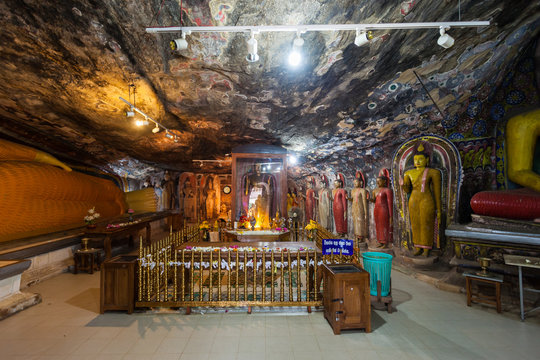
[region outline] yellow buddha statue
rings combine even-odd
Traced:
[[[535,152],[535,145],[540,135],[540,110],[536,110],[516,116],[510,119],[507,124],[507,150],[509,163],[508,166],[508,177],[514,182],[518,184],[540,192],[540,175],[534,172],[533,168]]]
[[[404,191],[410,194],[408,206],[412,233],[412,240],[415,248],[417,249],[414,254],[416,256],[422,254],[427,257],[433,246],[434,237],[437,236],[441,218],[441,175],[439,171],[428,167],[429,161],[429,155],[424,148],[424,144],[420,143],[417,148],[414,157],[414,164],[415,168],[405,172],[402,186]],[[437,229],[435,226],[437,220]]]

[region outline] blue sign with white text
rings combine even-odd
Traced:
[[[341,250],[342,255],[353,255],[353,240],[343,239],[322,239],[322,249],[323,255],[328,255],[332,254],[339,255]]]

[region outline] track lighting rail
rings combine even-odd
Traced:
[[[429,22],[407,23],[391,23],[369,24],[331,24],[309,25],[272,25],[250,26],[208,26],[186,27],[179,26],[163,27],[152,27],[146,28],[146,33],[204,32],[244,32],[248,33],[252,32],[256,33],[261,32],[294,32],[323,31],[336,31],[375,30],[398,30],[421,29],[457,28],[478,27],[490,26],[490,21],[458,21],[456,22]]]

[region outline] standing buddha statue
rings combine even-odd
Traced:
[[[321,177],[321,188],[319,191],[317,196],[313,197],[319,202],[318,206],[319,218],[319,222],[322,227],[328,230],[331,230],[332,219],[331,212],[331,205],[332,194],[328,187],[329,183],[328,178],[323,174]]]
[[[423,254],[426,258],[433,247],[434,237],[438,235],[438,229],[440,225],[441,217],[441,175],[439,171],[428,167],[430,154],[426,151],[424,143],[418,142],[414,156],[414,164],[415,168],[405,172],[402,182],[402,187],[405,193],[410,193],[408,205],[412,234],[412,241],[416,249],[415,256]]]
[[[361,242],[368,237],[368,204],[369,192],[365,188],[365,178],[361,171],[357,171],[355,176],[354,187],[351,192],[351,197],[352,205],[351,209],[353,226],[353,231],[357,241]]]
[[[374,210],[374,216],[376,232],[376,238],[380,248],[387,248],[392,241],[393,209],[393,191],[388,187],[389,183],[389,173],[388,169],[381,169],[377,178],[377,188],[373,190],[373,195],[371,201],[375,203]]]
[[[347,192],[344,188],[344,177],[340,172],[334,182],[334,190],[332,191],[333,203],[333,209],[335,228],[339,236],[345,237],[348,233],[347,226],[347,198],[348,200]]]

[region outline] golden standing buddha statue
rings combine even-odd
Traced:
[[[402,186],[404,191],[410,194],[408,206],[414,247],[417,249],[414,254],[416,256],[422,254],[427,257],[430,251],[433,247],[434,238],[437,236],[441,218],[441,175],[439,171],[428,167],[429,161],[429,154],[425,151],[424,146],[421,142],[417,148],[414,157],[414,164],[415,168],[405,172]]]

